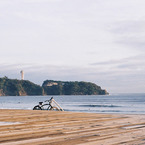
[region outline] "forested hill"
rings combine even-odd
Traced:
[[[31,82],[27,80],[24,80],[10,79],[6,77],[2,77],[4,78],[0,78],[0,96],[24,96],[29,95],[27,96],[36,95],[105,95],[109,93],[106,90],[102,90],[100,86],[97,86],[96,84],[88,82],[67,82],[59,81],[47,80],[43,82],[42,86],[40,86]]]
[[[56,81],[50,80],[46,80],[45,82],[44,80],[42,87],[44,88],[44,92],[48,95],[105,95],[109,93],[105,90],[102,90],[101,87],[96,85],[96,84],[88,82],[76,82],[78,81],[72,82]]]
[[[0,78],[0,96],[19,96],[34,95],[41,95],[43,94],[43,90],[41,86],[35,84],[29,81],[20,80],[14,79],[9,79],[6,77],[2,78]]]

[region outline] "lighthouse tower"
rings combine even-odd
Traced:
[[[21,80],[24,80],[24,71],[22,70],[20,71],[21,75]]]

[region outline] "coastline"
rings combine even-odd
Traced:
[[[98,114],[92,113],[70,112],[43,111],[33,110],[20,110],[4,109],[0,109],[0,144],[7,145],[26,145],[24,144],[31,145],[39,145],[37,144],[46,145],[76,145],[74,144],[81,145],[95,145],[93,144],[102,145],[100,144],[106,145],[110,144],[115,145],[124,144],[128,145],[135,144],[145,144],[145,136],[144,138],[145,130],[145,115],[135,115],[113,114]]]

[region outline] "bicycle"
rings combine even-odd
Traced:
[[[39,102],[39,104],[35,106],[34,106],[33,110],[45,110],[58,111],[64,111],[60,106],[53,98],[53,97],[49,100],[47,100],[43,102]],[[49,102],[47,103],[44,102]],[[45,104],[44,105],[44,103],[45,103]]]

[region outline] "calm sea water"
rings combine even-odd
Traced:
[[[82,112],[101,113],[112,113],[116,114],[120,113],[121,114],[145,114],[145,94],[113,94],[109,95],[105,95],[77,96],[53,96],[56,101],[57,101],[60,105],[65,111]],[[0,109],[29,109],[29,110],[33,109],[34,106],[38,104],[38,102],[44,101],[50,99],[52,96],[1,96],[0,99]]]

